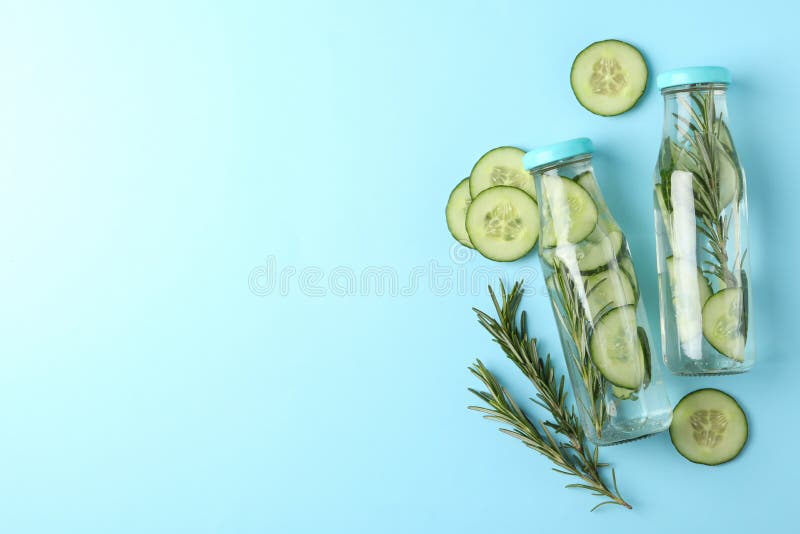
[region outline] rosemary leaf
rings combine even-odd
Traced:
[[[470,406],[469,409],[483,413],[485,418],[500,422],[511,428],[500,428],[501,432],[520,440],[523,444],[547,457],[557,466],[552,469],[562,474],[576,477],[581,481],[569,486],[581,488],[608,499],[595,506],[592,511],[605,504],[615,504],[630,509],[631,505],[623,499],[616,485],[616,476],[612,469],[612,486],[601,477],[601,471],[607,464],[599,462],[598,448],[589,444],[573,407],[567,405],[567,395],[564,389],[564,376],[557,376],[549,357],[539,357],[535,338],[529,338],[524,325],[524,314],[517,320],[522,291],[522,282],[517,282],[508,294],[502,282],[500,282],[500,300],[490,286],[489,291],[495,308],[496,318],[474,308],[479,322],[488,332],[536,390],[539,401],[531,400],[547,409],[550,418],[538,423],[528,417],[479,358],[470,368],[470,372],[481,381],[488,391],[469,390],[489,407]]]

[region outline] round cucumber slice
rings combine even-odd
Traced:
[[[715,294],[708,299],[702,309],[702,328],[703,334],[710,344],[723,355],[739,362],[744,361],[745,339],[743,325],[747,319],[744,312],[744,300],[742,288],[727,288]]]
[[[513,261],[524,256],[535,246],[539,233],[539,212],[537,202],[523,191],[512,186],[497,186],[485,190],[472,200],[467,210],[466,219],[466,229],[472,244],[484,257],[497,261]]]
[[[546,246],[563,245],[569,243],[578,243],[590,235],[596,226],[598,218],[598,210],[589,193],[577,183],[570,179],[551,174],[544,174],[541,180],[542,191],[546,198],[548,213],[547,221],[543,233],[543,241]]]
[[[612,269],[588,277],[586,282],[587,292],[586,304],[591,317],[597,318],[605,310],[635,303],[635,292],[628,276],[622,271],[618,269]]]
[[[469,189],[469,179],[467,178],[460,182],[452,191],[449,197],[446,208],[446,220],[448,228],[453,237],[463,245],[470,248],[474,248],[467,233],[465,223],[467,210],[472,200]]]
[[[591,44],[579,53],[572,64],[570,79],[573,92],[580,104],[592,113],[603,116],[611,116],[618,115],[632,108],[644,93],[648,77],[648,69],[642,54],[630,44],[619,40],[606,40]]]
[[[643,347],[636,316],[636,308],[631,305],[626,305],[614,309],[604,314],[595,324],[590,340],[590,354],[595,365],[602,375],[612,384],[625,389],[637,390],[645,383],[648,372],[646,359],[646,352]]]
[[[710,388],[696,391],[688,394],[674,408],[672,421],[669,432],[673,445],[680,454],[691,462],[708,465],[717,465],[730,461],[740,453],[748,438],[748,425],[746,415],[733,397],[719,390]]]
[[[516,187],[526,192],[535,200],[536,194],[534,180],[531,174],[524,168],[522,161],[525,151],[515,147],[505,146],[492,149],[483,155],[473,167],[470,177],[470,194],[474,198],[483,191],[491,187],[502,185]]]
[[[624,240],[621,232],[613,231],[608,234],[604,234],[597,240],[586,241],[574,246],[570,245],[556,248],[556,254],[561,261],[569,265],[576,261],[579,270],[584,274],[592,274],[607,269],[621,251]]]

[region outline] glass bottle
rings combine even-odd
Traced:
[[[598,445],[608,445],[634,439],[665,430],[671,422],[672,411],[657,360],[654,361],[650,332],[631,255],[624,234],[609,211],[596,181],[591,158],[593,148],[590,139],[580,138],[540,148],[527,153],[523,161],[535,179],[541,219],[540,258],[582,424],[588,437]]]
[[[730,81],[730,73],[722,67],[690,67],[667,72],[658,76],[657,83],[664,97],[664,117],[663,137],[654,179],[654,199],[663,357],[668,368],[679,375],[725,374],[743,372],[754,366],[755,354],[749,276],[749,246],[747,236],[747,210],[746,181],[728,126],[726,91]]]

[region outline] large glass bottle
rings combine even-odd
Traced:
[[[523,161],[535,178],[541,221],[540,258],[582,424],[588,437],[597,444],[604,445],[622,442],[665,430],[670,424],[672,411],[652,345],[648,324],[630,252],[624,234],[610,213],[597,184],[591,161],[592,145],[590,139],[582,138],[540,148],[527,153]]]
[[[722,67],[692,67],[662,73],[656,80],[664,98],[664,120],[663,137],[655,175],[654,198],[663,356],[667,367],[675,373],[685,375],[743,373],[754,365],[755,359],[747,231],[747,204],[745,175],[738,158],[728,125],[726,91],[730,82],[730,73]]]

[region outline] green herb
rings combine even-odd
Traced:
[[[722,150],[736,163],[736,158],[732,146],[728,146],[721,138],[721,134],[728,131],[721,114],[716,113],[713,90],[707,90],[700,95],[693,93],[686,97],[680,94],[676,100],[687,115],[672,113],[677,120],[676,128],[686,146],[678,148],[677,152],[672,154],[668,166],[662,157],[661,172],[666,206],[670,206],[671,174],[670,168],[692,172],[695,209],[698,231],[708,240],[703,248],[714,261],[706,261],[704,271],[715,276],[728,288],[740,285],[734,273],[740,270],[743,256],[735,258],[733,272],[729,267],[729,259],[726,247],[731,215],[723,213],[724,209],[720,202],[719,166]]]
[[[606,388],[606,380],[593,363],[589,350],[590,326],[592,322],[588,319],[584,303],[580,298],[576,283],[570,276],[568,269],[556,259],[553,276],[556,293],[558,294],[556,315],[561,325],[570,335],[574,343],[574,350],[567,350],[568,357],[572,358],[578,370],[584,386],[585,396],[575,392],[576,399],[592,421],[596,435],[601,438],[603,426],[608,417],[604,395]],[[614,305],[609,303],[606,307],[599,311],[598,317]]]
[[[543,359],[538,354],[535,338],[528,338],[526,326],[526,315],[523,310],[517,322],[518,311],[523,291],[521,282],[517,282],[508,294],[501,281],[499,302],[491,286],[489,290],[497,315],[497,319],[475,308],[479,322],[492,336],[506,355],[528,379],[537,391],[536,398],[529,399],[549,412],[551,418],[536,422],[525,413],[481,361],[477,360],[470,370],[486,387],[489,391],[480,391],[470,388],[470,391],[486,403],[488,407],[470,406],[469,409],[483,413],[485,418],[511,426],[500,431],[516,438],[528,447],[544,455],[556,465],[554,471],[579,478],[581,482],[566,485],[589,490],[594,495],[607,498],[592,509],[608,504],[615,504],[630,509],[631,505],[622,498],[618,489],[614,469],[611,470],[611,486],[604,481],[599,471],[609,464],[599,463],[597,447],[589,444],[574,409],[567,406],[567,393],[564,388],[565,377],[556,375],[549,355]]]

